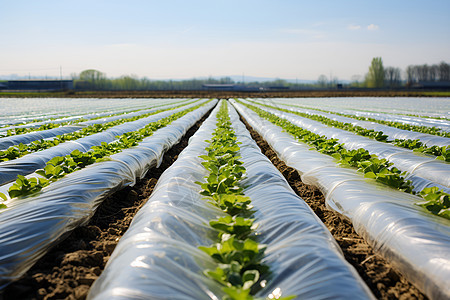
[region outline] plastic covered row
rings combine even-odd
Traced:
[[[339,167],[333,158],[313,150],[307,145],[299,142],[279,127],[261,118],[254,112],[237,103],[234,103],[239,112],[247,121],[270,145],[282,160],[289,166],[297,170],[303,182],[317,187],[325,194],[327,206],[350,219],[357,233],[363,237],[372,247],[394,265],[398,270],[431,299],[448,299],[450,295],[450,288],[448,281],[450,274],[450,221],[432,214],[425,209],[414,204],[422,200],[421,198],[383,186],[370,179],[366,179],[359,173],[352,169]]]
[[[75,121],[81,119],[86,119],[88,120],[96,118],[101,118],[111,116],[116,114],[120,114],[125,115],[126,113],[130,113],[135,111],[145,109],[143,108],[129,107],[125,107],[118,110],[117,109],[113,110],[109,110],[105,112],[92,112],[88,114],[80,114],[69,116],[56,116],[55,115],[56,119],[48,119],[43,121],[27,123],[28,124],[19,125],[15,126],[13,125],[6,127],[0,127],[0,133],[11,129],[22,128],[37,128],[41,126],[46,124],[53,123],[58,124],[66,122]],[[160,106],[160,102],[156,102],[151,105],[151,107]],[[177,101],[178,104],[185,101]],[[17,123],[21,123],[18,120]]]
[[[331,139],[337,139],[347,150],[354,150],[362,148],[379,157],[393,163],[398,169],[416,175],[410,177],[414,186],[434,185],[443,188],[450,188],[450,164],[423,154],[415,152],[386,143],[379,142],[373,139],[358,135],[354,133],[337,128],[331,127],[316,121],[296,115],[265,107],[259,106],[262,109],[287,120],[295,125]]]
[[[102,201],[110,194],[126,186],[133,186],[137,178],[143,177],[150,168],[158,166],[165,151],[181,139],[186,131],[215,105],[215,100],[189,113],[145,139],[137,146],[112,155],[108,161],[97,163],[70,174],[46,187],[39,194],[11,202],[8,207],[0,212],[0,289],[19,278],[42,256],[76,227],[86,224]]]
[[[85,119],[90,120],[90,119],[106,117],[116,114],[122,113],[125,114],[129,112],[136,110],[130,107],[129,109],[125,109],[119,112],[112,112],[112,111],[100,113],[92,113],[81,115],[70,116],[66,116],[55,119],[50,119],[42,121],[37,122],[33,122],[20,125],[13,125],[6,127],[0,128],[0,133],[8,130],[22,128],[37,128],[43,125],[51,123],[58,124],[66,122],[76,121],[81,119]]]
[[[16,124],[38,120],[45,120],[50,118],[59,119],[59,118],[83,115],[87,112],[92,112],[101,113],[106,112],[113,113],[130,110],[144,109],[155,105],[166,104],[181,101],[182,99],[126,99],[126,102],[122,99],[107,99],[85,98],[47,98],[30,100],[26,98],[14,98],[14,102],[9,99],[0,98],[1,107],[0,108],[0,126]]]
[[[123,115],[118,115],[105,118],[81,122],[74,125],[63,126],[46,130],[40,131],[31,132],[23,134],[0,138],[0,150],[3,150],[15,145],[21,144],[28,144],[34,141],[44,139],[48,139],[53,138],[59,135],[70,133],[81,129],[90,126],[97,124],[102,124],[115,121],[121,119],[129,119],[137,116],[146,114],[151,113],[157,111],[161,109],[169,109],[179,104],[171,104],[160,108],[154,108],[142,110],[135,112],[130,113]]]
[[[446,132],[450,132],[450,122],[447,120],[441,119],[423,118],[411,116],[406,116],[396,115],[385,113],[379,113],[359,111],[343,111],[343,113],[353,114],[359,116],[368,117],[380,120],[398,122],[418,126],[437,127]]]
[[[450,138],[429,134],[405,130],[373,122],[366,121],[362,121],[351,118],[328,113],[310,109],[306,109],[283,105],[278,105],[279,107],[293,111],[298,112],[305,113],[311,115],[318,115],[326,117],[333,120],[345,123],[349,123],[355,126],[359,126],[371,130],[380,131],[387,135],[389,140],[393,141],[397,139],[405,140],[408,139],[415,140],[419,140],[423,143],[428,146],[437,146],[441,147],[450,145]]]
[[[326,109],[338,113],[353,115],[360,117],[367,117],[384,121],[389,121],[418,126],[437,127],[444,131],[449,132],[450,130],[450,121],[445,119],[441,119],[425,118],[407,115],[403,115],[393,114],[389,112],[374,112],[358,110],[358,108],[347,109],[331,108]],[[436,113],[428,113],[430,114],[442,117],[448,117],[448,112],[444,115],[445,110],[442,110],[440,114]],[[392,104],[393,98],[385,98],[386,103]],[[399,113],[411,114],[411,111],[404,111],[394,110]],[[278,102],[290,103],[294,104],[296,102],[283,100],[277,101]],[[373,102],[379,103],[379,97]],[[406,102],[411,99],[407,99],[407,101],[402,102]],[[447,100],[441,99],[445,102]],[[389,105],[385,107],[392,107]]]
[[[216,109],[192,138],[175,163],[162,174],[152,195],[134,218],[131,225],[116,247],[104,271],[91,289],[87,299],[221,299],[224,295],[220,285],[202,273],[207,269],[214,269],[218,266],[211,258],[197,247],[213,244],[216,234],[208,224],[209,220],[225,215],[222,211],[209,203],[199,194],[200,188],[194,181],[203,181],[207,173],[198,156],[206,153],[207,142],[216,126]],[[230,112],[233,125],[240,143],[243,164],[247,171],[247,179],[242,183],[245,188],[245,194],[251,198],[255,213],[254,217],[258,225],[257,232],[261,242],[267,246],[263,263],[270,267],[271,272],[266,284],[255,296],[275,299],[281,296],[295,295],[300,299],[348,299],[349,294],[354,299],[373,299],[372,295],[353,268],[345,261],[339,248],[328,231],[303,200],[292,191],[284,178],[261,152],[231,106]]]
[[[51,148],[29,154],[17,159],[0,163],[0,185],[3,185],[16,179],[17,175],[26,175],[31,173],[38,169],[43,168],[49,160],[56,156],[64,156],[70,154],[72,151],[77,150],[84,152],[88,151],[91,147],[101,145],[102,142],[110,143],[115,140],[118,135],[137,130],[144,127],[148,124],[162,119],[176,113],[197,105],[208,100],[202,100],[202,101],[194,103],[175,109],[166,111],[137,120],[112,127],[102,132],[87,136],[77,140],[65,142]]]

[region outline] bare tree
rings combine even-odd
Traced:
[[[433,65],[429,67],[428,74],[428,81],[438,81],[439,77],[439,66],[437,65]]]
[[[318,78],[317,83],[319,87],[323,88],[327,87],[328,80],[326,76],[322,74]]]
[[[407,83],[410,84],[416,81],[415,71],[415,67],[413,65],[409,65],[406,69],[406,71]]]
[[[399,68],[391,67],[386,67],[385,70],[385,82],[386,86],[390,88],[394,88],[400,86],[401,80],[401,71]]]
[[[418,81],[428,81],[429,75],[429,70],[428,65],[424,64],[425,65],[420,65],[416,66],[417,69]]]
[[[450,81],[450,65],[444,62],[441,62],[439,65],[439,80],[442,81]]]

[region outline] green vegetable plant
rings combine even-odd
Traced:
[[[121,119],[102,124],[95,124],[86,127],[74,132],[60,135],[57,135],[53,140],[37,140],[27,145],[21,144],[12,146],[5,150],[0,150],[0,162],[12,160],[31,153],[47,149],[67,141],[75,140],[94,134],[104,131],[114,126],[138,120],[155,114],[174,109],[196,102],[198,100],[187,103],[184,103],[178,106],[172,108],[164,109],[126,119]]]
[[[400,122],[392,121],[388,121],[367,117],[358,116],[354,115],[325,110],[321,109],[295,105],[290,105],[286,104],[287,106],[298,107],[308,109],[312,109],[323,112],[351,118],[358,120],[364,121],[368,121],[400,129],[424,133],[434,135],[446,137],[450,137],[450,133],[441,130],[441,128],[416,125],[406,124]],[[427,118],[423,116],[406,114],[406,115]],[[448,118],[440,118],[430,117],[428,118],[440,119],[444,119],[448,120]]]
[[[311,119],[333,127],[339,128],[348,131],[354,132],[359,135],[364,136],[383,142],[387,142],[388,136],[381,131],[376,131],[372,129],[367,129],[360,126],[354,125],[350,123],[346,123],[330,119],[324,116],[299,112],[294,110],[286,109],[269,105],[257,103],[253,101],[249,101],[251,102],[266,107],[274,109],[281,111],[298,115],[302,117]]]
[[[10,199],[28,196],[36,193],[53,182],[75,171],[82,169],[91,164],[108,159],[108,156],[120,152],[125,149],[135,146],[146,137],[150,136],[157,130],[168,125],[175,120],[205,104],[203,103],[185,110],[178,112],[160,120],[149,124],[140,130],[129,132],[117,137],[117,139],[111,143],[102,142],[100,146],[93,146],[88,152],[82,152],[78,150],[74,150],[68,155],[62,157],[58,156],[53,158],[47,162],[45,167],[34,172],[43,177],[33,177],[28,179],[19,174],[16,181],[10,188],[8,192]],[[0,193],[0,198],[6,200],[7,198],[4,194]],[[6,208],[4,203],[0,208]]]
[[[418,140],[414,140],[408,139],[404,140],[396,139],[393,143],[397,146],[413,150],[414,151],[435,156],[436,156],[436,159],[441,160],[448,162],[450,162],[450,146],[442,146],[440,147],[435,145],[433,146],[428,147]]]
[[[450,219],[450,194],[444,192],[437,187],[431,187],[429,188],[424,188],[420,193],[424,201],[417,203],[419,205],[425,208],[434,214],[445,218]]]
[[[312,146],[318,151],[331,156],[338,160],[338,163],[352,167],[363,173],[366,178],[371,178],[390,187],[409,193],[414,194],[413,190],[414,188],[411,181],[405,179],[406,172],[401,172],[385,159],[380,159],[375,155],[371,154],[366,150],[361,148],[356,150],[346,150],[343,145],[338,143],[336,139],[328,139],[324,136],[320,136],[307,130],[294,125],[288,121],[255,106],[238,101],[238,102],[254,111],[261,117],[279,126],[299,140]],[[433,205],[424,205],[423,202],[416,203],[426,208],[431,212],[445,218],[450,219],[450,215],[447,209],[446,202],[443,200],[439,202],[433,202]],[[429,198],[438,196],[427,196],[429,193],[423,193],[424,190],[418,194],[423,198],[427,197]],[[443,209],[443,213],[435,213],[439,210],[435,207],[440,207],[439,211]]]
[[[41,189],[47,185],[48,185],[48,180],[41,178],[37,178],[33,177],[28,179],[21,175],[18,175],[16,182],[12,185],[8,191],[9,195],[13,198],[18,197],[22,197],[33,194],[40,191]]]
[[[250,198],[243,194],[243,187],[239,184],[245,176],[246,170],[242,165],[239,154],[240,147],[230,122],[226,103],[224,100],[217,115],[217,127],[213,134],[212,139],[207,141],[209,145],[206,149],[207,155],[198,156],[203,160],[202,165],[210,172],[205,178],[205,182],[195,182],[203,189],[199,192],[210,202],[218,207],[228,215],[209,221],[210,226],[217,230],[217,242],[210,246],[200,246],[199,248],[218,262],[217,269],[204,271],[205,275],[215,280],[221,284],[226,295],[223,299],[244,300],[257,299],[253,296],[261,287],[261,280],[269,276],[269,267],[261,263],[264,254],[265,246],[260,244],[256,240],[255,232],[257,225],[252,217],[254,213]],[[291,296],[278,299],[292,299],[295,297]]]
[[[42,125],[38,127],[15,127],[10,129],[3,133],[0,132],[0,138],[9,136],[18,135],[26,133],[46,130],[63,126],[76,124],[89,120],[84,118],[80,118],[78,119],[64,122],[56,123],[47,123]],[[88,119],[93,120],[101,119],[106,117],[110,117],[124,115],[142,110],[143,109],[138,109],[130,111],[123,113],[125,112],[111,114],[107,116],[101,116]],[[14,125],[16,126],[36,123],[42,120],[33,120],[29,122],[25,122]],[[158,107],[163,106],[166,104],[163,104],[152,107]],[[6,125],[0,127],[0,128],[4,127],[8,127],[11,125]],[[51,118],[48,120],[55,120],[58,118]],[[62,118],[64,117],[59,117]]]
[[[389,141],[387,136],[381,131],[377,131],[348,123],[339,122],[323,116],[313,114],[297,112],[296,110],[285,109],[269,105],[258,103],[254,101],[249,101],[251,102],[266,107],[298,115],[307,118],[318,121],[329,126],[330,126],[353,132],[359,135],[374,139],[380,142],[391,143],[399,147],[410,149],[414,149],[414,151],[420,152],[436,156],[437,159],[443,160],[449,162],[450,160],[450,154],[446,154],[446,147],[431,146],[429,147],[420,142],[420,140],[399,140]],[[418,126],[408,125],[396,122],[382,121],[370,118],[360,117],[333,112],[314,108],[315,110],[347,117],[349,117],[360,120],[375,122],[405,130],[414,131],[448,137],[450,137],[450,133],[442,132],[434,127]],[[412,130],[417,127],[421,127],[418,130]],[[391,124],[397,124],[394,126]]]

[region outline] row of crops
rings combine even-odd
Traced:
[[[299,172],[303,182],[319,187],[326,197],[327,206],[351,220],[356,232],[371,244],[373,248],[389,260],[412,282],[430,297],[438,299],[448,297],[449,289],[446,284],[448,273],[450,234],[448,217],[449,207],[449,187],[450,169],[448,163],[431,156],[421,154],[369,138],[291,113],[249,101],[238,101],[234,104],[243,116],[275,150],[280,158]],[[394,153],[389,149],[397,149]]]
[[[127,112],[109,111],[95,117],[95,113],[64,121],[34,120],[18,125],[5,125],[0,143],[0,228],[0,289],[19,278],[42,256],[75,228],[87,223],[103,200],[119,189],[135,184],[150,168],[158,166],[164,153],[181,139],[188,129],[214,107],[211,113],[172,166],[164,172],[152,194],[116,247],[105,269],[90,290],[89,299],[135,298],[144,299],[309,299],[339,298],[372,299],[373,295],[359,275],[345,259],[331,234],[305,202],[295,194],[279,171],[261,152],[243,123],[240,116],[263,137],[286,164],[297,170],[303,182],[318,187],[326,197],[327,206],[350,221],[358,233],[428,297],[435,299],[450,297],[448,285],[450,256],[450,170],[446,151],[450,144],[446,129],[448,120],[438,119],[442,126],[426,126],[433,119],[416,117],[427,121],[401,128],[401,118],[382,123],[359,116],[302,107],[278,101],[248,100],[180,100],[154,102],[152,107],[129,107]],[[413,149],[400,143],[403,139],[419,145]]]
[[[158,165],[164,152],[179,140],[187,129],[204,115],[214,105],[216,101],[201,100],[187,103],[180,107],[165,110],[142,118],[109,128],[105,131],[87,136],[77,140],[61,143],[51,148],[26,155],[20,158],[1,163],[3,198],[8,199],[1,204],[3,208],[0,212],[0,285],[4,286],[21,276],[31,265],[66,234],[75,228],[87,222],[103,199],[115,191],[129,185],[133,185],[137,179],[142,177],[150,167]]]
[[[0,98],[0,127],[5,127],[13,125],[30,125],[35,126],[37,122],[47,123],[74,120],[80,119],[80,117],[84,117],[88,119],[99,116],[120,113],[124,113],[155,106],[156,105],[162,105],[182,101],[187,99],[128,99],[124,101],[120,99],[70,98],[41,98],[33,100],[29,98],[16,98],[12,99],[6,98]]]

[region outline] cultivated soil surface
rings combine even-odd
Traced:
[[[164,155],[164,159],[160,167],[151,169],[144,178],[133,187],[126,188],[107,198],[100,206],[89,224],[77,229],[66,239],[41,259],[26,273],[22,279],[10,285],[0,298],[17,300],[22,299],[85,299],[91,285],[101,273],[120,238],[128,228],[135,214],[146,201],[152,192],[160,175],[177,159],[178,155],[187,145],[188,138],[194,134],[206,117],[206,116],[190,129],[184,138]],[[298,195],[306,201],[327,226],[341,247],[346,258],[356,269],[378,299],[427,299],[419,291],[381,257],[373,253],[372,248],[355,233],[351,224],[334,213],[326,209],[322,193],[316,188],[303,184],[297,172],[280,161],[268,144],[252,129],[247,124],[248,128],[264,154],[269,158],[285,177]]]

